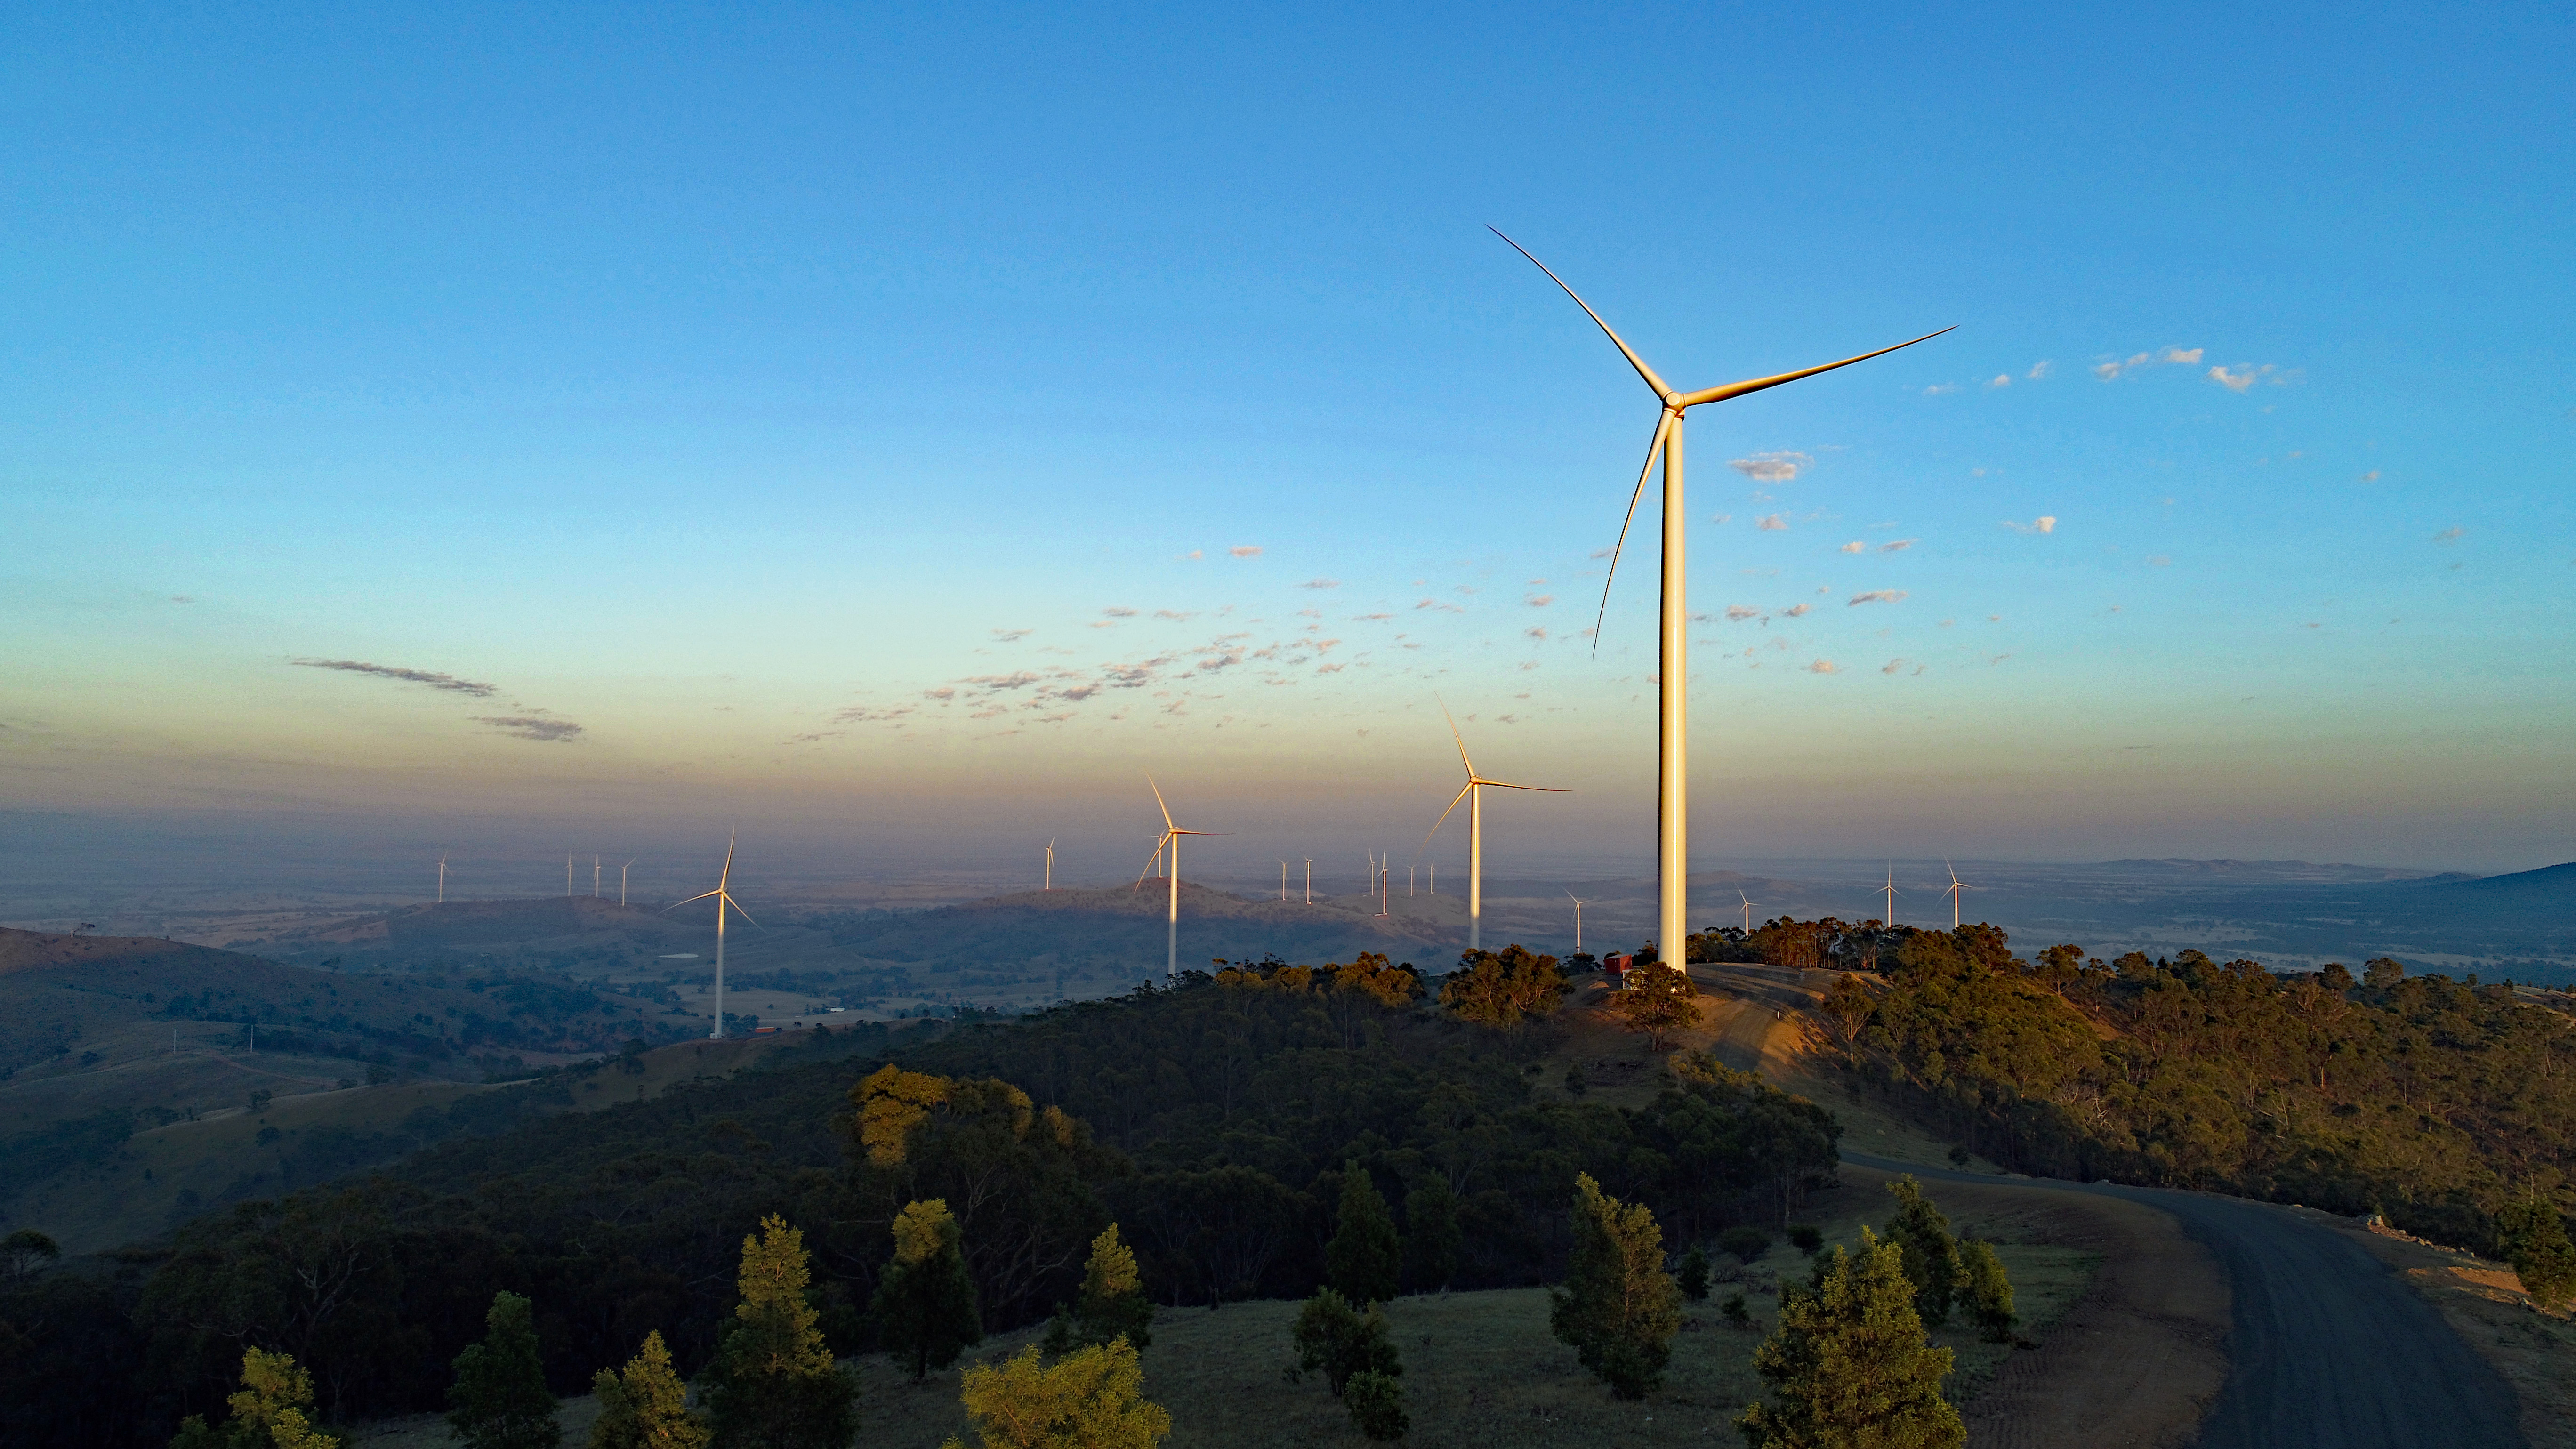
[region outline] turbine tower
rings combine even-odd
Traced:
[[[567,854],[566,898],[570,898],[573,894],[573,887],[574,855]]]
[[[444,880],[447,872],[448,858],[444,853],[440,858],[438,864],[438,892],[437,897],[438,903],[444,904]]]
[[[1751,933],[1750,916],[1751,909],[1749,900],[1739,887],[1739,895],[1743,910],[1743,932],[1749,937]]]
[[[1304,904],[1310,906],[1312,902],[1312,889],[1311,885],[1312,865],[1312,858],[1304,858]]]
[[[598,898],[601,894],[601,882],[602,868],[600,857],[594,855],[594,898]]]
[[[632,858],[621,866],[621,880],[620,903],[621,907],[625,907],[628,903],[628,886],[629,872],[634,861]]]
[[[1582,954],[1582,929],[1581,912],[1585,901],[1581,898],[1573,897],[1569,890],[1568,895],[1575,905],[1574,930],[1574,953],[1578,955]]]
[[[1042,891],[1051,891],[1052,865],[1054,850],[1054,837],[1045,846],[1044,871]]]
[[[1877,357],[1924,340],[1941,332],[1820,366],[1684,393],[1669,386],[1561,279],[1498,229],[1489,228],[1561,287],[1607,336],[1661,403],[1659,417],[1609,568],[1613,579],[1624,538],[1659,452],[1663,459],[1661,607],[1658,664],[1659,723],[1658,854],[1659,895],[1658,940],[1667,944],[1686,940],[1687,860],[1687,628],[1683,438],[1683,417],[1689,408],[1728,400]],[[1608,578],[1594,633],[1595,656],[1610,586]]]
[[[1158,868],[1167,847],[1171,855],[1171,869],[1169,873],[1169,903],[1167,919],[1167,986],[1177,982],[1177,915],[1180,878],[1178,863],[1178,841],[1181,836],[1222,834],[1182,829],[1175,824],[1156,784],[1148,774],[1148,780],[1167,827],[1148,863],[1148,869]],[[1141,888],[1145,876],[1141,871],[1135,888]]]
[[[1892,860],[1887,863],[1887,873],[1886,882],[1880,893],[1886,898],[1886,913],[1882,920],[1883,925],[1892,927],[1895,923],[1893,917],[1893,904],[1894,896],[1899,893],[1893,886],[1892,879]]]
[[[728,847],[718,886],[713,890],[666,907],[665,913],[696,901],[712,898],[718,901],[716,966],[715,971],[715,1024],[710,1039],[722,1039],[724,1035],[723,997],[724,993],[724,956],[726,913],[728,906],[750,924],[758,925],[729,893],[729,878],[735,843],[734,837],[729,835]]]
[[[1462,798],[1470,803],[1470,883],[1468,897],[1469,950],[1480,949],[1481,908],[1481,788],[1490,787],[1549,793],[1567,793],[1561,788],[1528,786],[1488,779],[1477,774],[1452,717],[1447,713],[1444,702],[1441,707],[1453,733],[1467,776],[1465,784],[1426,837],[1422,845],[1427,846]]]
[[[1943,892],[1952,898],[1954,911],[1953,930],[1957,930],[1961,925],[1960,910],[1962,895],[1965,891],[1978,888],[1962,883],[1956,875],[1954,866],[1945,857],[1945,868],[1950,876],[1950,884]]]
[[[1278,861],[1282,872],[1280,894],[1280,899],[1284,904],[1287,899],[1286,882],[1288,864],[1283,858]]]

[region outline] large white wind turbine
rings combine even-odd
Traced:
[[[594,898],[598,898],[601,894],[601,885],[602,867],[600,857],[594,855]]]
[[[1303,904],[1311,906],[1312,900],[1312,858],[1304,858],[1304,875]]]
[[[1893,916],[1893,903],[1895,895],[1899,893],[1892,883],[1892,859],[1887,864],[1886,882],[1880,893],[1886,898],[1886,913],[1882,920],[1883,925],[1892,927],[1895,923]]]
[[[1166,849],[1170,850],[1169,899],[1167,922],[1167,985],[1177,981],[1177,913],[1180,876],[1178,861],[1178,841],[1181,836],[1223,834],[1182,829],[1174,823],[1167,807],[1149,773],[1148,780],[1167,827],[1148,863],[1148,870],[1158,867]],[[1145,878],[1141,871],[1135,888],[1140,888]]]
[[[1595,322],[1661,402],[1659,417],[1609,568],[1612,577],[1639,499],[1659,452],[1664,462],[1661,605],[1658,666],[1659,721],[1658,857],[1659,891],[1658,940],[1667,953],[1687,937],[1687,735],[1686,586],[1683,420],[1688,408],[1725,401],[1867,360],[1942,334],[1938,332],[1890,347],[1815,367],[1684,393],[1669,386],[1561,279],[1497,228],[1494,233],[1548,275]],[[1606,579],[1602,609],[1593,634],[1596,655],[1610,585]]]
[[[620,903],[621,907],[625,907],[628,903],[628,888],[629,872],[634,861],[632,858],[621,866],[621,880]]]
[[[726,913],[728,906],[750,924],[758,925],[729,893],[730,866],[734,855],[735,841],[729,834],[728,847],[718,886],[713,890],[667,907],[665,913],[696,901],[713,898],[718,902],[717,943],[715,962],[715,1024],[711,1034],[712,1040],[724,1037],[723,997],[724,993],[724,956]]]
[[[1950,875],[1950,884],[1942,893],[1949,895],[1953,902],[1954,913],[1953,930],[1957,930],[1962,922],[1960,909],[1962,894],[1966,891],[1979,888],[1962,883],[1956,875],[1954,866],[1945,857],[1945,869]]]
[[[444,880],[447,872],[448,858],[444,853],[440,858],[438,864],[438,902],[443,904],[444,898]]]
[[[1574,925],[1574,953],[1578,955],[1582,954],[1582,907],[1586,902],[1581,898],[1573,897],[1570,891],[1567,893],[1575,908]]]
[[[1748,898],[1739,887],[1739,895],[1743,910],[1743,931],[1748,937],[1751,933],[1750,917],[1751,913],[1751,904]]]
[[[1470,882],[1468,896],[1469,950],[1480,949],[1481,906],[1481,788],[1490,787],[1549,793],[1567,793],[1558,787],[1537,787],[1493,780],[1478,775],[1463,744],[1463,737],[1442,703],[1443,715],[1448,721],[1465,769],[1466,783],[1450,803],[1423,842],[1426,848],[1462,798],[1470,803]]]
[[[1042,891],[1051,891],[1052,867],[1054,851],[1054,837],[1045,846],[1044,871]]]

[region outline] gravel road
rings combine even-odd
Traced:
[[[1950,1172],[1848,1152],[1845,1161],[1926,1180],[2101,1194],[2128,1199],[2172,1214],[2187,1234],[2210,1249],[2229,1274],[2233,1295],[2228,1378],[2204,1419],[2196,1443],[2203,1449],[2500,1449],[2526,1445],[2513,1389],[2387,1268],[2330,1229],[2265,1204],[2201,1193]]]

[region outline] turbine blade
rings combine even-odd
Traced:
[[[1167,805],[1159,793],[1159,788],[1148,773],[1149,787],[1153,791],[1159,807],[1166,821],[1168,831],[1174,823],[1169,813]]]
[[[1539,787],[1479,778],[1474,783],[1482,786],[1548,793],[1571,793],[1570,787]]]
[[[1673,392],[1634,351],[1565,283],[1511,238],[1489,225],[1489,229],[1538,267],[1584,310],[1622,353],[1659,399],[1669,398]]]
[[[1138,878],[1136,885],[1130,889],[1141,888],[1142,882],[1160,859],[1165,848],[1171,842],[1172,832],[1168,831],[1150,855]]]
[[[685,905],[716,896],[718,891],[710,891],[673,904],[665,908],[665,913]]]
[[[1450,712],[1446,709],[1445,700],[1440,700],[1440,706],[1452,732],[1468,776],[1472,780],[1475,775],[1471,760],[1463,744],[1463,739]]]
[[[720,910],[725,906],[730,906],[744,921],[764,930],[758,924],[728,893],[722,899]]]
[[[1737,382],[1684,395],[1674,400],[1674,405],[1683,408],[1717,402],[1799,380],[1884,355],[1955,330],[1955,325],[1911,340],[1842,360],[1783,374]]]
[[[1627,533],[1630,529],[1645,484],[1664,445],[1676,414],[1668,408],[1661,414],[1652,438],[1648,453],[1612,553],[1610,566],[1606,574],[1601,604],[1597,612],[1592,655],[1597,658],[1602,625],[1606,617],[1606,604]]]
[[[1469,793],[1476,788],[1476,782],[1471,779],[1452,800],[1430,832],[1427,833],[1421,846],[1417,846],[1416,859],[1442,826],[1460,801],[1466,799]]]

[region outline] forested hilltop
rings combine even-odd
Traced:
[[[1944,934],[1780,920],[1753,935],[1694,938],[1696,953],[1743,952],[1786,964],[1872,966],[1884,975],[1854,975],[1825,1001],[1824,1028],[1851,1071],[1950,1139],[2008,1167],[2033,1174],[2210,1189],[2356,1214],[2377,1210],[2408,1231],[2493,1255],[2498,1249],[2495,1213],[2538,1192],[2564,1212],[2576,1204],[2566,1185],[2576,1143],[2576,1021],[2506,985],[2408,975],[2395,960],[2373,960],[2358,981],[2342,966],[2279,976],[2246,959],[2220,963],[2193,949],[2163,961],[2132,952],[2107,963],[2065,944],[2017,960],[2003,931],[1977,925]]]
[[[890,1224],[908,1201],[943,1198],[955,1214],[987,1330],[1038,1321],[1075,1293],[1091,1239],[1112,1220],[1135,1246],[1147,1291],[1166,1304],[1309,1294],[1322,1279],[1344,1175],[1356,1164],[1396,1206],[1410,1287],[1536,1285],[1562,1276],[1577,1174],[1651,1208],[1679,1242],[1747,1220],[1778,1225],[1833,1164],[1838,1127],[1826,1111],[1701,1056],[1676,1057],[1668,1085],[1641,1106],[1575,1100],[1540,1085],[1556,963],[1513,949],[1462,978],[1496,985],[1476,1024],[1434,1007],[1416,973],[1373,956],[1341,968],[1264,965],[1003,1023],[821,1031],[766,1070],[421,1153],[384,1177],[237,1207],[122,1255],[120,1274],[54,1273],[0,1301],[11,1351],[0,1360],[14,1443],[159,1446],[183,1413],[219,1409],[248,1343],[287,1352],[312,1373],[318,1410],[333,1421],[438,1407],[459,1349],[480,1337],[496,1289],[533,1299],[550,1382],[575,1393],[655,1329],[686,1373],[708,1361],[742,1239],[773,1211],[806,1233],[826,1332],[841,1354],[872,1347],[867,1306],[894,1247]]]

